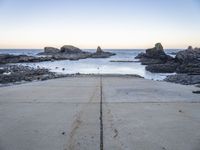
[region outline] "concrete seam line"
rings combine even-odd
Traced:
[[[102,76],[100,76],[100,150],[103,150],[104,146],[103,145],[103,114],[102,99],[103,99],[102,96]]]

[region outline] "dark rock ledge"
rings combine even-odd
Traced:
[[[187,50],[180,51],[176,54],[175,58],[173,58],[165,53],[163,47],[160,43],[157,43],[154,48],[148,49],[147,48],[146,53],[140,53],[136,58],[140,60],[143,65],[147,65],[145,70],[147,70],[154,73],[178,73],[175,75],[171,75],[166,78],[165,81],[173,82],[187,85],[190,84],[199,84],[200,82],[200,48],[195,48],[193,49],[190,45]]]
[[[0,54],[0,84],[7,84],[25,81],[44,80],[57,78],[70,76],[72,75],[66,75],[58,74],[51,72],[47,69],[39,68],[33,68],[25,66],[19,65],[14,65],[13,63],[34,62],[50,61],[59,60],[76,60],[90,58],[107,58],[111,56],[116,55],[114,54],[109,52],[105,52],[99,47],[98,47],[96,52],[94,53],[89,52],[85,52],[76,47],[68,45],[65,45],[59,49],[51,47],[46,47],[44,48],[44,52],[40,53],[39,53],[37,57],[24,55],[16,55],[4,54]]]
[[[58,78],[63,76],[65,75],[59,75],[55,73],[49,71],[48,69],[38,68],[37,69],[25,66],[17,65],[3,65],[5,66],[0,66],[0,84],[7,84],[19,82],[26,81],[44,80]]]
[[[46,47],[44,48],[44,52],[38,54],[38,57],[23,55],[17,55],[4,54],[0,54],[0,64],[16,63],[31,62],[41,62],[46,61],[63,60],[76,60],[90,58],[107,58],[112,56],[116,54],[108,52],[104,52],[100,47],[98,47],[97,52],[94,53],[82,51],[82,50],[76,47],[69,45],[65,45],[59,49],[51,47]]]
[[[100,47],[98,47],[96,52],[94,53],[82,51],[82,50],[76,47],[70,45],[66,45],[62,47],[61,48],[60,50],[56,48],[50,47],[45,47],[45,51],[41,53],[38,54],[40,55],[44,55],[52,57],[53,60],[76,60],[90,58],[107,58],[112,56],[116,54],[108,52],[104,52]]]

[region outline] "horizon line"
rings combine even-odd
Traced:
[[[104,50],[143,50],[150,49],[150,48],[101,48]],[[0,48],[0,50],[42,50],[45,48]],[[79,49],[84,50],[94,50],[98,48],[79,48],[78,46]],[[177,49],[188,49],[186,48],[163,48],[164,50]],[[154,47],[150,47],[152,48]]]

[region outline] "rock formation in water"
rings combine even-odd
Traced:
[[[92,54],[92,58],[108,58],[116,54],[109,52],[107,52],[103,51],[100,46],[98,46],[96,52]]]
[[[63,45],[65,46],[61,47],[60,52],[69,54],[73,54],[82,53],[83,51],[78,48],[71,45]]]
[[[4,54],[0,54],[0,64],[15,63],[31,62],[39,62],[46,61],[50,61],[53,59],[50,57],[38,57],[23,55],[18,55]]]
[[[162,43],[158,43],[154,45],[156,46],[152,48],[146,50],[146,53],[141,53],[137,56],[136,57],[137,59],[141,59],[139,60],[141,61],[143,65],[157,64],[161,64],[165,63],[170,60],[173,59],[173,58],[165,53],[162,45],[160,44]]]
[[[99,50],[96,50],[98,51],[94,53],[82,51],[82,50],[76,47],[70,45],[66,45],[62,47],[59,49],[52,47],[46,47],[44,48],[44,52],[39,53],[38,56],[42,56],[41,55],[44,57],[39,57],[23,55],[16,55],[4,54],[0,54],[0,64],[12,63],[31,62],[40,62],[45,61],[64,60],[76,60],[90,58],[107,58],[113,55],[115,55],[114,53],[106,52],[102,51],[100,47],[99,46]]]
[[[139,60],[143,63],[141,64],[147,65],[145,70],[156,73],[178,73],[178,74],[170,76],[165,79],[167,81],[179,83],[184,84],[189,84],[200,83],[200,49],[198,48],[193,49],[190,45],[187,50],[179,51],[173,59],[170,55],[166,55],[161,44],[157,43],[154,48],[146,50],[146,53],[140,53],[136,58],[141,59]]]
[[[57,53],[61,51],[60,50],[56,48],[52,47],[45,47],[44,50],[45,53],[51,53],[49,54],[53,53]]]

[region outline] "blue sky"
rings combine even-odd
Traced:
[[[164,47],[169,48],[186,48],[189,44],[200,48],[200,0],[119,0],[0,0],[0,48],[41,48],[45,46],[54,46],[59,47],[65,44],[69,44],[77,46],[81,48],[95,48],[99,45],[105,48],[144,48],[151,47],[154,43],[159,42],[163,43]]]

